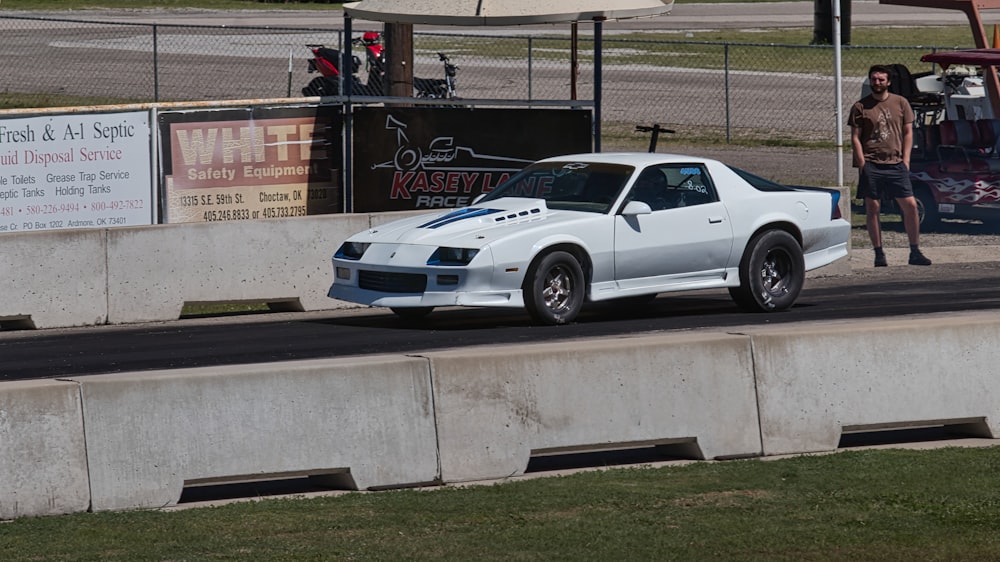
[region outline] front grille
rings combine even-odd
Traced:
[[[421,293],[425,291],[427,282],[427,276],[422,274],[397,273],[362,270],[359,273],[359,288],[376,291],[396,293]]]

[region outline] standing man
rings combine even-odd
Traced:
[[[866,213],[866,225],[875,253],[874,266],[879,267],[888,266],[883,249],[879,217],[881,200],[885,194],[894,198],[902,214],[904,227],[910,244],[909,265],[931,265],[931,261],[919,250],[919,216],[909,176],[909,166],[912,147],[914,114],[907,98],[888,92],[892,72],[887,66],[874,65],[869,70],[870,95],[855,103],[850,110],[848,122],[851,131],[854,165],[859,168],[858,197],[864,198]]]

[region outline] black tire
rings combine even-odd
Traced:
[[[749,243],[740,264],[739,271],[741,285],[737,287],[730,288],[729,292],[735,302],[742,308],[756,312],[774,312],[788,309],[794,304],[804,284],[805,272],[804,260],[801,248],[793,236],[783,230],[770,230],[758,234]]]
[[[941,219],[937,204],[928,187],[917,187],[914,194],[916,199],[920,229],[922,231],[929,231],[936,230],[940,225]]]
[[[538,258],[532,265],[525,279],[523,287],[525,305],[529,313],[536,322],[548,325],[558,325],[572,322],[579,313],[583,305],[585,292],[584,274],[581,265],[572,254],[561,251],[553,251]]]
[[[309,82],[307,86],[302,89],[303,96],[309,97],[314,96],[334,96],[339,94],[339,81],[323,76],[315,78]]]
[[[420,320],[427,316],[432,311],[434,307],[391,307],[390,310],[401,319],[408,321]]]

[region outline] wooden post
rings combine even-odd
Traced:
[[[387,90],[385,94],[395,97],[413,97],[413,24],[385,23],[383,37],[385,38],[386,58],[386,80]]]

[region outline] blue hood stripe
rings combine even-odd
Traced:
[[[502,209],[476,208],[467,208],[455,211],[421,225],[417,228],[427,228],[434,229],[459,221],[488,215],[502,212]]]

